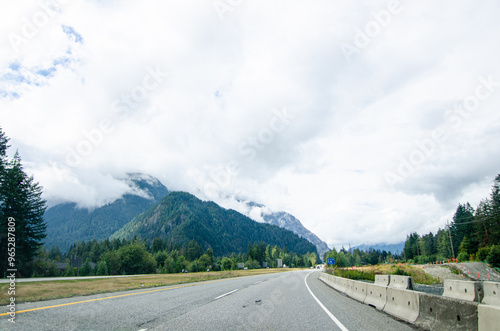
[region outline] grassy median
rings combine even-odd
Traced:
[[[55,299],[94,294],[115,292],[135,289],[156,287],[228,278],[249,276],[290,271],[301,270],[302,269],[254,269],[252,270],[240,270],[216,272],[183,273],[179,274],[160,274],[131,277],[97,279],[65,280],[62,276],[60,280],[51,281],[29,282],[17,282],[15,291],[16,303],[30,302]],[[8,293],[9,284],[0,284],[0,305],[4,305],[8,303],[11,296]]]
[[[425,272],[422,268],[404,264],[386,264],[382,265],[376,265],[351,268],[346,268],[330,269],[336,276],[358,280],[366,280],[375,281],[375,275],[400,275],[411,276],[414,283],[431,285],[440,283],[439,279]]]

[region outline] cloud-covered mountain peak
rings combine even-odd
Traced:
[[[271,224],[287,229],[308,240],[316,246],[321,259],[324,253],[330,250],[326,243],[319,238],[319,237],[303,226],[299,219],[288,213],[283,211],[276,212],[262,204],[257,203],[250,201],[244,203],[244,211],[248,217],[258,222]]]

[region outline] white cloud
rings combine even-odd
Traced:
[[[223,13],[223,20],[210,1],[163,3],[152,1],[73,1],[53,6],[49,21],[39,22],[37,31],[14,51],[8,37],[15,33],[22,36],[24,24],[44,12],[36,0],[6,5],[0,16],[0,48],[0,96],[1,126],[29,168],[45,188],[46,197],[54,201],[78,201],[83,207],[105,203],[126,191],[123,183],[111,179],[127,172],[144,172],[158,177],[171,189],[186,190],[234,207],[225,197],[245,197],[268,205],[271,209],[291,212],[322,239],[334,245],[402,241],[410,231],[434,231],[445,223],[459,202],[476,202],[488,195],[490,182],[500,170],[498,146],[500,90],[499,85],[477,108],[458,119],[446,113],[475,93],[481,77],[500,82],[497,60],[500,54],[500,45],[495,43],[500,27],[496,15],[499,5],[493,1],[465,4],[403,1],[386,25],[371,35],[369,43],[347,60],[340,47],[341,43],[354,44],[358,34],[376,21],[374,14],[389,9],[389,1],[371,1],[363,4],[322,1],[309,4],[298,1],[276,2],[246,1]],[[396,172],[402,161],[410,159],[421,143],[432,138],[437,129],[450,133],[400,184],[388,185],[385,173]],[[75,168],[67,164],[68,154],[81,157]],[[277,122],[276,114],[285,110],[294,115]],[[158,80],[151,80],[151,70],[162,72]]]

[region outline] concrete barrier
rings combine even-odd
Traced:
[[[483,296],[483,292],[482,287],[480,282],[469,281],[449,280],[444,280],[444,291],[443,296],[446,297],[459,299],[474,302],[481,302]]]
[[[337,290],[339,287],[339,282],[340,278],[332,275],[330,276],[332,280],[331,279],[332,287]]]
[[[366,284],[366,297],[364,303],[374,307],[380,310],[383,310],[385,306],[386,302],[387,294],[387,288],[388,287],[375,284]]]
[[[350,296],[356,300],[361,302],[363,303],[364,302],[367,295],[367,283],[359,281],[353,281],[353,286],[351,290]]]
[[[384,307],[383,311],[400,319],[410,323],[414,323],[419,315],[419,297],[420,293],[408,290],[398,289],[387,287],[387,296],[386,303]]]
[[[378,285],[384,286],[388,286],[390,281],[390,275],[375,275],[375,284]]]
[[[335,288],[335,283],[336,277],[333,276],[329,274],[323,273],[322,273],[320,277],[320,280],[324,282],[326,284],[333,288]]]
[[[326,284],[338,291],[344,293],[349,290],[348,280],[344,278],[334,276],[329,274],[323,273],[320,277],[320,280],[324,282]]]
[[[347,293],[345,292],[348,291],[349,286],[348,284],[348,280],[344,278],[339,277],[336,282],[336,286],[335,289],[343,293]]]
[[[498,331],[500,324],[500,307],[491,305],[479,304],[478,307],[478,331]]]
[[[390,281],[388,287],[392,288],[401,289],[413,290],[413,282],[411,277],[409,276],[391,275],[390,277]]]
[[[451,331],[455,330],[474,331],[478,329],[478,303],[445,297],[424,293],[419,293],[419,314],[417,319],[414,324],[421,328],[428,330]]]
[[[483,292],[479,282],[445,281],[445,290],[448,295],[459,297],[448,297],[367,283],[324,274],[319,278],[336,289],[357,300],[382,310],[388,314],[424,329],[444,331],[450,330],[481,330],[499,330],[500,321],[500,301],[497,295],[500,295],[500,283],[485,282],[485,293],[482,305],[473,301],[482,298]],[[404,276],[400,280],[398,275],[385,278],[379,277],[378,282],[384,284],[386,280],[396,286],[412,286],[411,277]]]
[[[347,285],[345,290],[344,293],[345,294],[350,297],[352,297],[352,295],[354,284],[354,280],[348,279],[345,280],[346,285]]]
[[[329,278],[333,288],[335,288],[336,284],[338,280],[338,277],[331,275],[329,275]]]
[[[499,306],[500,306],[500,283],[496,282],[484,282],[483,285],[483,292],[484,296],[481,302],[484,304]]]

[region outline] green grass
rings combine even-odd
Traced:
[[[375,281],[375,274],[372,272],[367,272],[355,270],[345,269],[340,269],[336,268],[334,269],[327,269],[327,273],[333,274],[334,276],[346,278],[356,280],[362,280]]]
[[[331,269],[327,269],[328,273],[336,273],[333,275],[356,280],[366,280],[375,281],[375,275],[400,275],[411,276],[414,283],[430,285],[441,283],[439,279],[433,276],[428,274],[421,268],[403,264],[394,265],[396,264],[385,264],[383,265],[378,265],[362,267],[358,267],[354,269],[346,268],[341,269],[339,268],[333,269],[338,271],[328,271],[329,270],[333,270]]]

